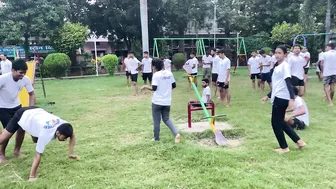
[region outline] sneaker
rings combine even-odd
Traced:
[[[150,141],[155,142],[159,142],[159,140],[155,140],[155,138],[154,138]]]
[[[180,140],[180,134],[177,134],[175,137],[175,143],[180,143],[181,138]]]

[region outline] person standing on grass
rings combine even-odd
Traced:
[[[223,104],[225,100],[226,99],[227,99],[227,103],[226,107],[229,108],[230,106],[231,96],[229,88],[230,75],[231,63],[230,59],[226,57],[224,50],[220,50],[219,52],[219,56],[220,60],[218,66],[218,78],[217,82],[218,86],[220,89],[220,100]]]
[[[308,51],[307,47],[304,47],[303,46],[301,55],[304,59],[305,57],[306,63],[304,70],[305,75],[304,78],[305,88],[304,86],[304,91],[306,91],[308,79],[308,74],[310,67],[310,53]]]
[[[270,72],[272,68],[272,60],[270,56],[266,54],[264,50],[261,50],[260,52],[261,56],[260,61],[260,66],[262,70],[261,77],[261,84],[260,84],[262,92],[264,93],[265,82],[267,82],[271,90],[272,82],[272,80]]]
[[[284,46],[278,46],[275,52],[276,54],[277,62],[275,65],[274,70],[272,76],[272,91],[260,101],[265,104],[268,99],[271,98],[272,105],[272,116],[271,121],[273,130],[276,137],[280,146],[281,147],[275,150],[280,153],[291,151],[289,150],[285,137],[284,132],[293,140],[300,149],[307,145],[300,138],[292,128],[285,122],[285,118],[286,110],[293,110],[294,106],[294,95],[293,88],[291,82],[291,74],[290,65],[284,61],[287,53],[287,48]]]
[[[1,63],[1,73],[2,75],[8,73],[10,73],[12,70],[12,63],[11,61],[7,59],[7,55],[5,54],[0,54],[1,61],[0,65]]]
[[[256,86],[255,82],[257,78],[258,84],[258,88],[260,85],[260,81],[261,83],[260,76],[260,70],[261,72],[259,65],[259,56],[258,58],[256,52],[252,52],[252,56],[248,61],[248,71],[250,78],[252,81],[252,86],[254,90],[256,90]]]
[[[217,87],[218,72],[218,68],[219,56],[218,57],[216,49],[212,49],[210,53],[212,57],[212,82],[215,89],[214,96],[215,98],[217,94],[218,85]]]
[[[305,129],[306,126],[309,126],[309,112],[306,104],[304,100],[299,96],[298,97],[299,91],[296,87],[293,87],[293,91],[294,93],[295,99],[294,103],[295,107],[294,111],[289,111],[292,113],[290,113],[285,116],[285,120],[292,128],[296,128],[297,130],[301,130]]]
[[[300,55],[301,50],[301,46],[297,44],[293,46],[293,49],[294,55],[293,55],[288,58],[288,62],[291,67],[291,77],[292,85],[297,88],[299,92],[299,96],[303,96],[305,92],[304,88],[305,84],[304,81],[304,77],[305,71],[304,73],[304,68],[306,65],[306,60],[301,56]]]
[[[127,65],[127,69],[131,74],[131,80],[133,85],[135,89],[135,91],[134,96],[138,96],[138,84],[137,86],[138,72],[139,72],[138,69],[141,64],[141,62],[135,57],[134,52],[129,52],[128,58],[125,61],[126,67]]]
[[[164,64],[164,69],[167,70],[171,71],[172,61],[167,57],[163,60]]]
[[[197,82],[198,66],[199,62],[198,62],[197,58],[196,58],[194,53],[191,53],[190,55],[190,59],[184,64],[190,66],[192,69],[192,73],[187,73],[190,74],[193,78],[194,76],[194,82],[197,88]],[[188,78],[189,84],[189,92],[191,89],[191,84]]]
[[[79,157],[73,154],[75,143],[75,137],[72,126],[70,124],[56,116],[53,115],[40,108],[35,106],[21,108],[17,111],[1,134],[0,137],[0,144],[3,144],[7,141],[13,136],[15,132],[19,132],[21,129],[23,132],[27,131],[32,137],[33,142],[36,143],[36,154],[30,172],[29,181],[33,181],[37,179],[37,169],[40,163],[41,157],[45,149],[46,145],[54,139],[58,138],[59,141],[66,141],[66,139],[70,137],[70,143],[69,158],[75,159],[79,159]],[[21,141],[24,139],[24,135],[22,135]],[[22,143],[20,143],[21,148]]]
[[[326,51],[327,52],[323,53],[321,60],[321,71],[323,75],[323,78],[324,90],[329,103],[329,106],[333,106],[333,102],[334,94],[336,79],[336,55],[335,44],[333,43],[329,43],[326,47]]]
[[[131,75],[130,68],[131,70],[130,66],[129,55],[129,53],[126,58],[125,58],[123,62],[126,74],[127,87],[130,87],[130,81]]]
[[[0,76],[0,121],[5,129],[7,125],[16,112],[21,108],[21,104],[18,96],[22,89],[25,87],[29,94],[29,106],[34,106],[36,101],[35,97],[34,90],[32,83],[29,78],[25,75],[28,69],[26,62],[22,59],[18,59],[13,62],[12,71],[11,73],[7,73]],[[16,143],[13,155],[17,157],[20,155],[20,148],[23,141],[22,137],[24,136],[25,132],[21,130],[19,130],[16,135]],[[1,147],[0,156],[0,163],[7,161],[5,151],[8,143],[8,139],[2,143]]]
[[[205,79],[205,78],[209,80],[210,80],[211,72],[211,67],[212,57],[210,53],[211,52],[207,52],[207,53],[205,56],[204,54],[202,58],[203,72],[203,79]]]
[[[316,75],[317,75],[320,82],[322,81],[322,75],[320,67],[322,65],[320,64],[322,59],[323,53],[324,53],[322,48],[321,47],[318,51],[319,53],[318,58],[318,62],[315,64],[316,68]]]
[[[142,77],[144,81],[144,84],[147,85],[147,80],[148,80],[151,86],[152,78],[152,58],[149,57],[149,54],[146,50],[143,54],[142,64],[143,66],[143,72]]]
[[[153,141],[160,141],[160,128],[161,116],[164,123],[168,126],[175,138],[175,143],[180,143],[180,135],[174,125],[170,119],[170,109],[172,101],[172,90],[176,87],[176,83],[173,74],[168,70],[164,70],[164,65],[162,60],[158,59],[153,59],[152,64],[155,71],[156,71],[153,76],[152,87],[146,85],[141,88],[141,90],[147,89],[148,90],[154,91],[152,99],[152,113],[154,124],[154,136]]]

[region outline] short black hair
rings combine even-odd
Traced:
[[[302,48],[301,45],[297,44],[296,43],[293,47],[294,50],[295,47],[299,47],[301,51]]]
[[[1,55],[2,55],[6,57],[7,59],[7,55],[3,53],[0,54]]]
[[[128,55],[129,54],[135,54],[134,51],[129,51]]]
[[[15,60],[12,64],[12,69],[16,71],[20,70],[27,71],[28,69],[28,67],[25,60],[23,59],[19,59]]]
[[[270,51],[274,54],[275,54],[275,50],[273,49]]]
[[[335,44],[333,43],[329,43],[325,46],[328,46],[332,48],[330,49],[335,49]]]
[[[72,136],[73,134],[73,128],[71,124],[67,123],[64,123],[62,124],[58,127],[56,131],[60,132],[59,133],[67,138]]]
[[[219,54],[225,54],[225,51],[221,49],[221,50],[218,51]]]
[[[293,91],[295,96],[299,96],[298,95],[299,92],[297,88],[293,86]]]
[[[195,55],[195,53],[193,52],[191,52],[190,55]]]
[[[145,54],[149,54],[148,51],[144,51],[143,53]]]
[[[260,55],[265,54],[267,53],[263,50],[260,50],[259,53]]]
[[[209,84],[209,79],[206,78],[201,81],[203,81],[208,84]]]
[[[152,64],[155,68],[158,72],[159,71],[162,70],[164,65],[162,60],[157,58],[156,58],[152,60]]]

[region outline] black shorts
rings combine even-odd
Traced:
[[[216,73],[212,73],[212,82],[217,82],[218,76],[218,74]]]
[[[197,78],[197,73],[193,73],[191,74],[190,74],[193,78]],[[189,77],[187,78],[190,83]]]
[[[142,77],[145,82],[147,79],[148,79],[151,83],[152,79],[153,74],[151,73],[144,73],[143,72]]]
[[[40,107],[35,106],[31,106],[29,107],[24,107],[19,109],[12,118],[7,125],[5,129],[9,132],[13,134],[20,128],[20,125],[18,123],[20,120],[24,112],[27,110],[39,108]]]
[[[295,87],[300,86],[304,86],[304,80],[301,80],[295,76],[292,76],[291,79],[292,85]]]
[[[271,83],[272,82],[271,73],[263,73],[262,72],[261,77],[262,82],[266,82],[265,81],[269,83]]]
[[[301,130],[305,129],[306,126],[304,122],[296,118],[293,119],[294,123],[293,128],[298,129],[296,130]]]
[[[126,75],[127,77],[131,76],[131,72],[127,71],[126,70]]]
[[[3,126],[3,128],[6,128],[7,125],[15,114],[21,107],[21,105],[18,106],[14,108],[6,109],[8,108],[0,108],[0,120]]]
[[[131,74],[131,81],[133,82],[137,82],[138,76],[138,74]]]
[[[304,72],[307,76],[309,69],[309,68],[304,68]]]
[[[258,73],[256,74],[251,74],[251,80],[260,79],[260,74]]]
[[[224,89],[229,89],[229,83],[225,84],[224,82],[219,82],[218,81],[217,86]]]

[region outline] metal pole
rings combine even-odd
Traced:
[[[98,63],[97,48],[97,37],[95,32],[93,32],[94,36],[93,35],[94,39],[94,43],[95,53],[95,57],[96,71],[96,76],[100,75],[99,74],[98,67]]]
[[[215,1],[214,2],[214,22],[213,20],[214,24],[213,22],[214,26],[213,29],[214,27],[214,48],[216,48],[216,14],[217,10],[216,12],[217,6],[217,5]]]
[[[331,18],[331,0],[327,0],[327,6],[326,21],[325,25],[326,29],[326,33],[329,33],[330,32]],[[329,35],[325,35],[325,45],[329,43],[330,36]]]
[[[241,33],[237,32],[237,47],[236,45],[237,49],[237,67],[239,67],[239,52],[240,54],[239,49],[239,34]]]
[[[141,19],[142,37],[142,45],[143,51],[149,51],[148,27],[148,11],[147,0],[140,0],[140,13]]]

